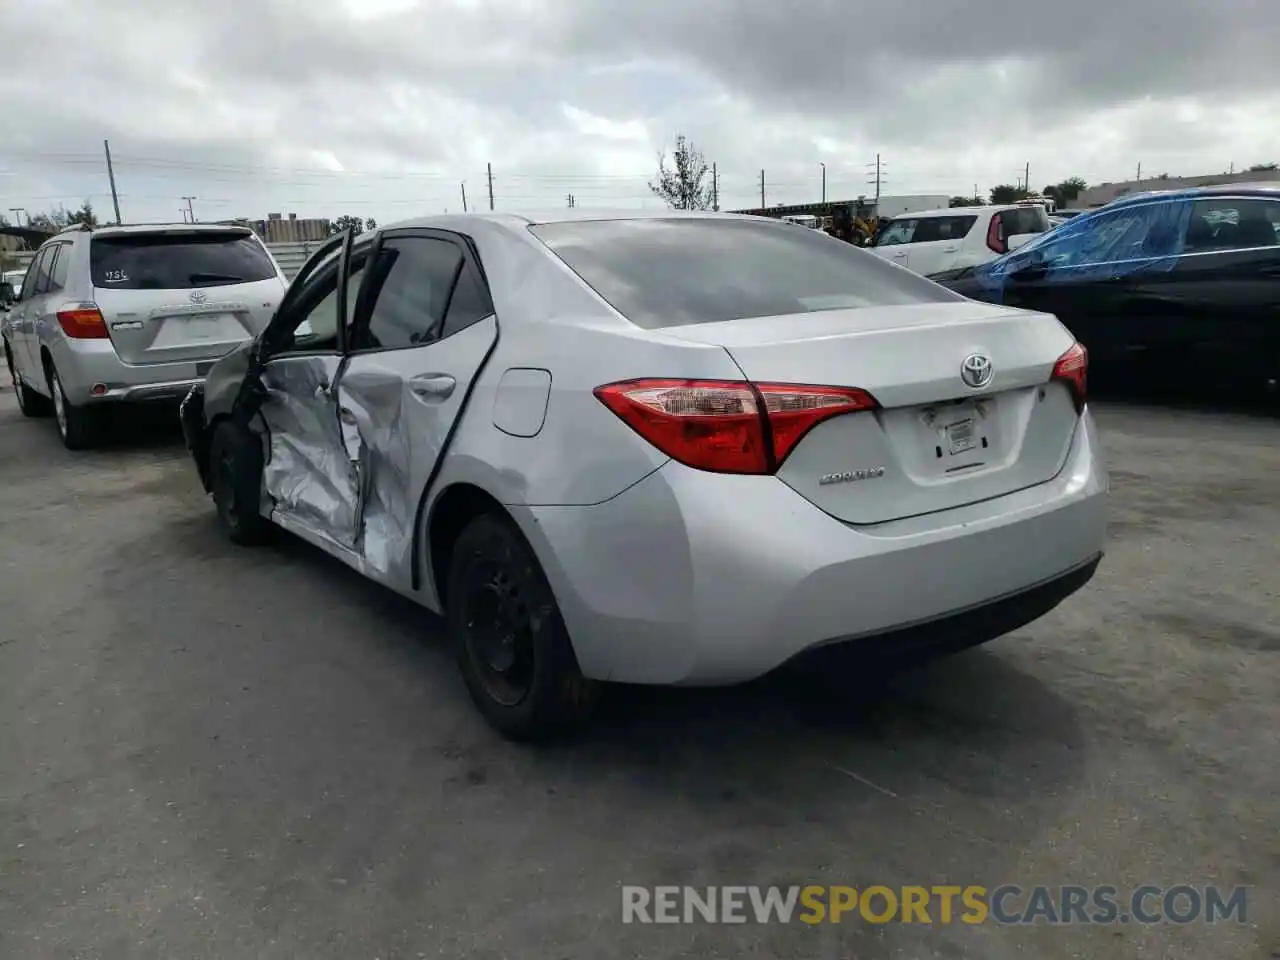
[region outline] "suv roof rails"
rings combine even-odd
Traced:
[[[58,235],[70,232],[91,232],[93,228],[88,224],[84,222],[69,224],[58,231]]]

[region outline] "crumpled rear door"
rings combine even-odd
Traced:
[[[342,359],[336,355],[279,357],[265,364],[261,377],[265,392],[260,411],[268,427],[269,452],[264,469],[263,483],[276,509],[346,547],[354,546],[359,526],[360,482],[358,465],[348,457],[333,387]]]

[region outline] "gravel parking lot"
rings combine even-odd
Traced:
[[[0,403],[0,958],[662,958],[669,957],[796,958],[1266,958],[1280,956],[1280,427],[1272,416],[1110,402],[1097,409],[1114,474],[1110,551],[1095,582],[1048,617],[994,644],[842,698],[775,682],[720,692],[614,691],[597,726],[582,743],[535,751],[502,743],[471,708],[432,618],[296,541],[245,551],[222,540],[173,426],[129,433],[104,451],[72,456],[59,446],[52,423],[22,419],[7,384]],[[1247,923],[1004,927],[953,925],[623,925],[621,884],[946,884],[1251,885]]]

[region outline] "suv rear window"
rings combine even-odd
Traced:
[[[1019,207],[1009,210],[1002,211],[1000,215],[1006,237],[1027,234],[1036,234],[1046,232],[1050,226],[1048,215],[1044,207],[1037,204]]]
[[[134,233],[93,238],[90,253],[93,286],[114,289],[187,289],[265,280],[277,276],[274,266],[259,241],[240,232],[194,231],[190,232]]]
[[[618,312],[640,327],[651,329],[689,324],[862,307],[952,302],[962,297],[817,230],[797,229],[789,223],[709,218],[646,219],[563,222],[531,226],[530,230]]]

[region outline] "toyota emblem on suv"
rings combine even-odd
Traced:
[[[195,289],[190,292],[189,299],[194,304],[199,304],[204,303],[207,299],[207,293],[203,290]]]
[[[964,383],[971,388],[979,389],[989,384],[993,375],[993,364],[989,357],[975,352],[966,357],[962,363],[961,370],[961,376]]]

